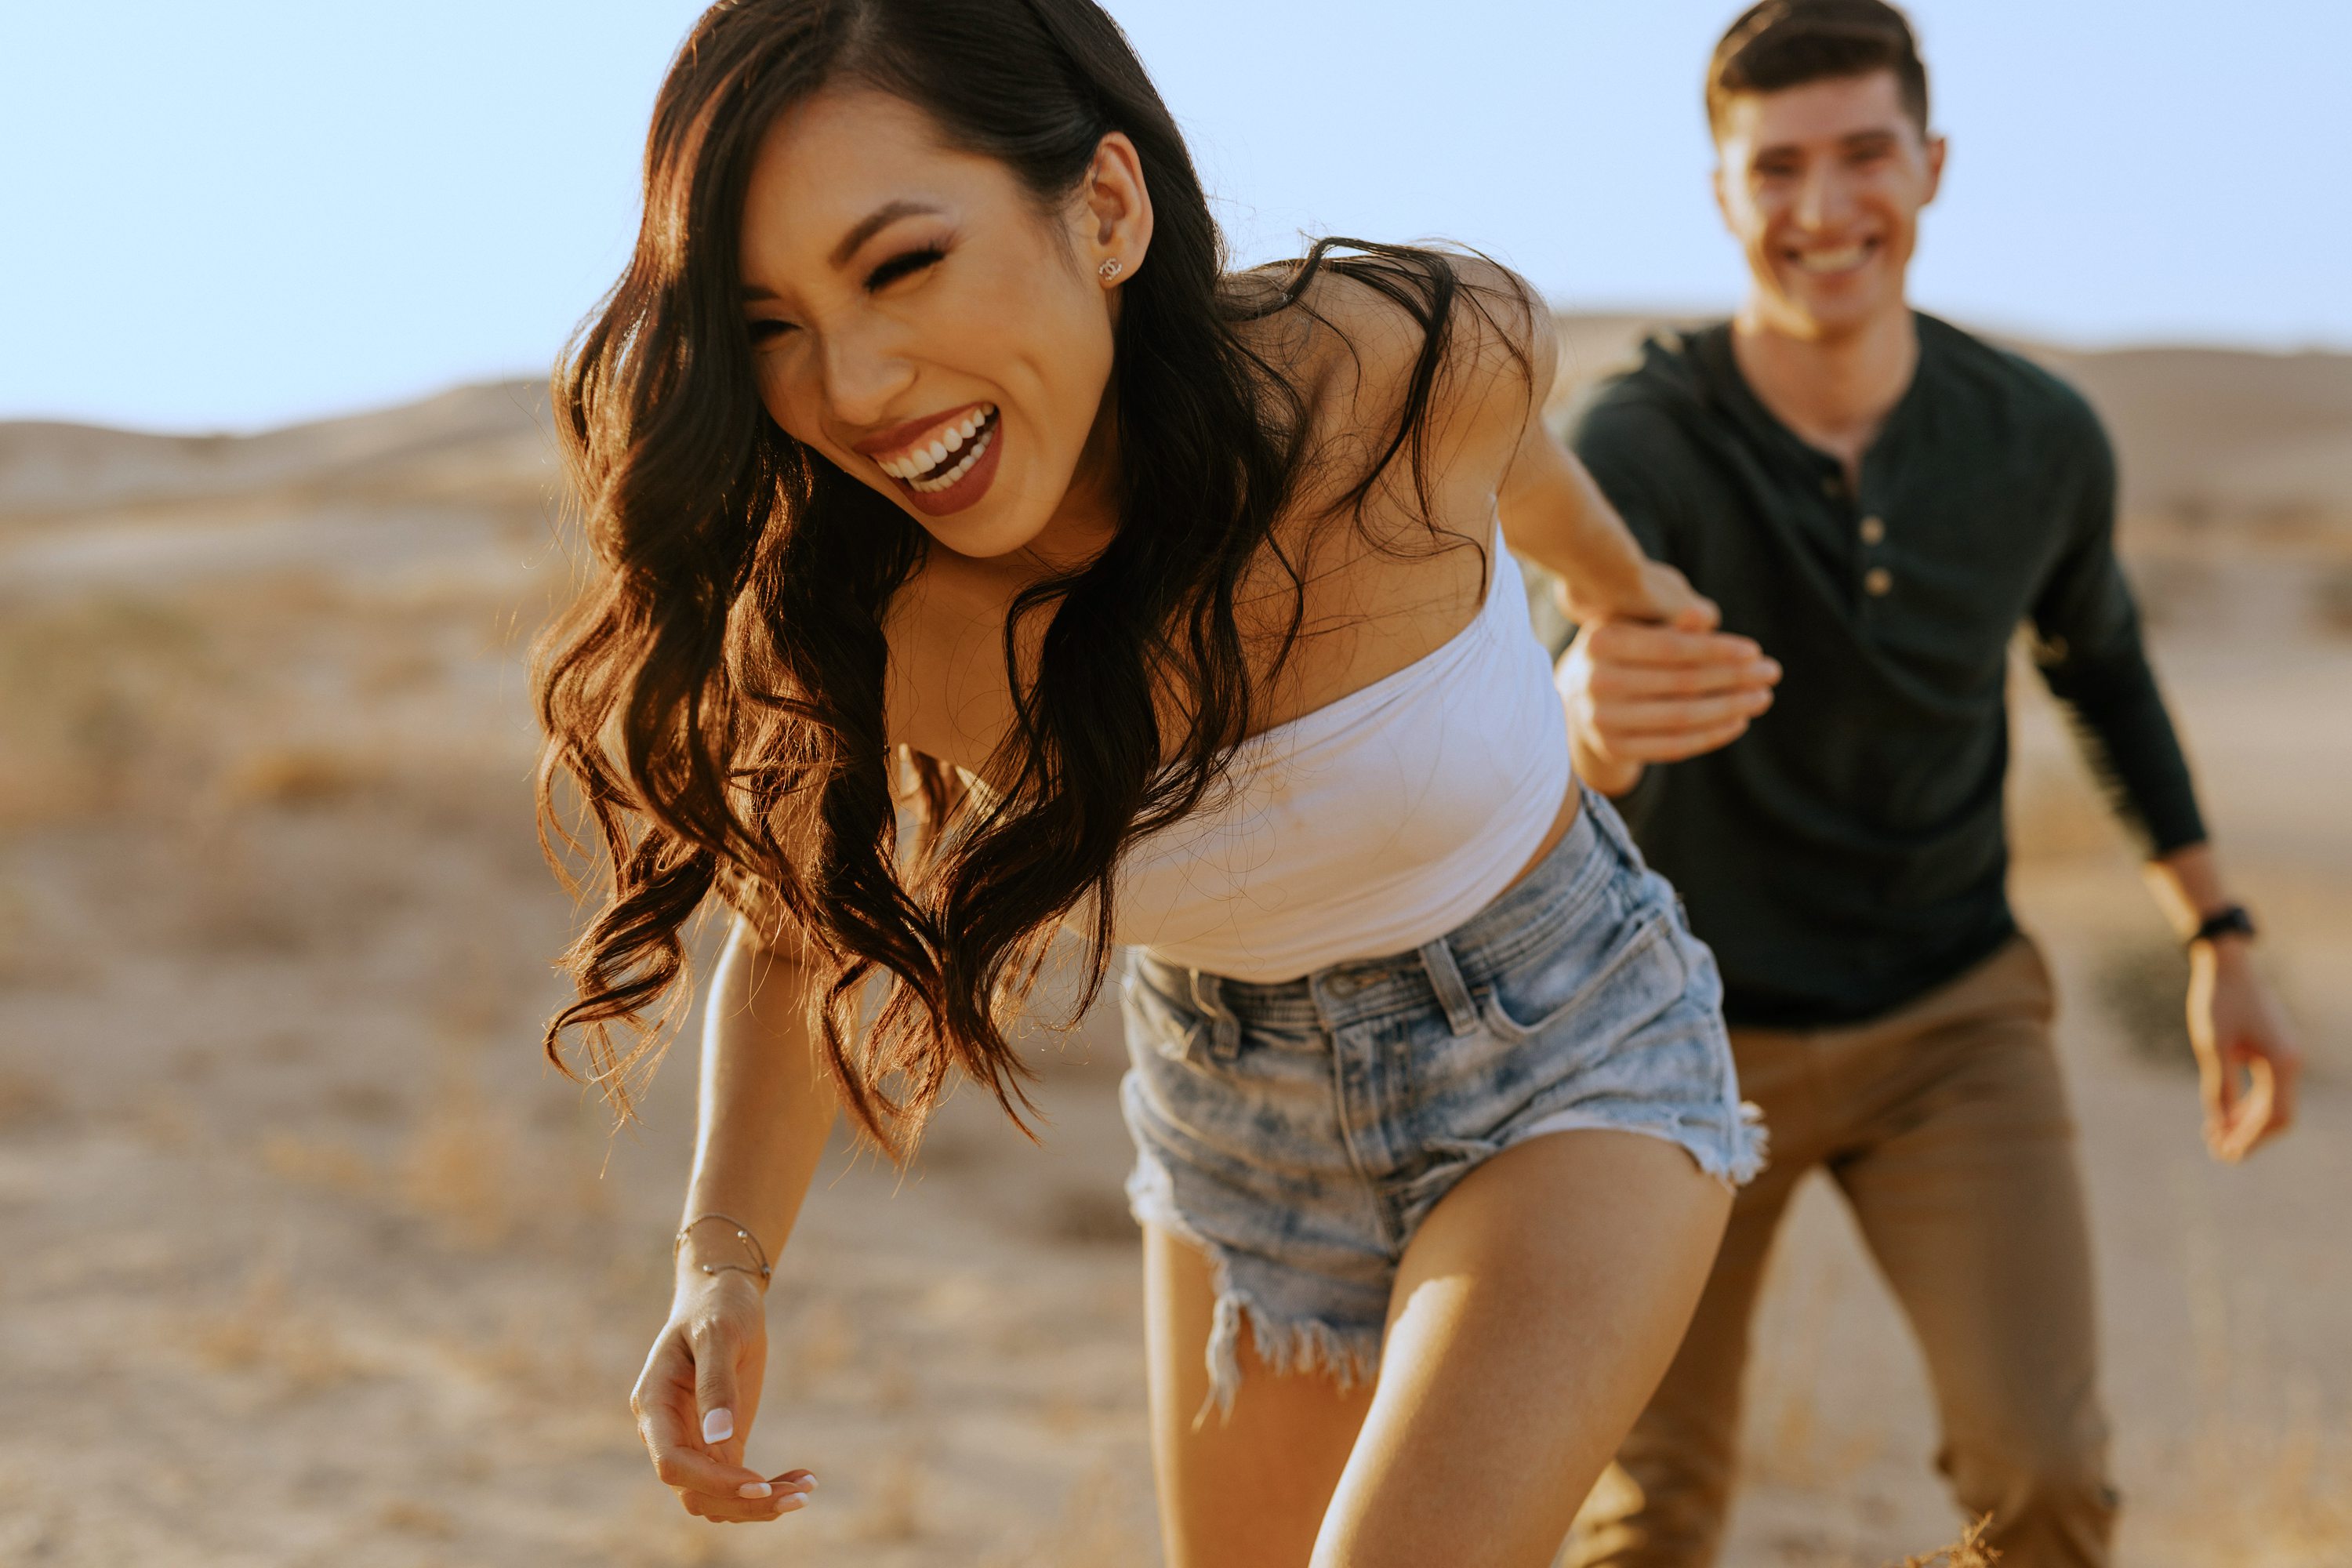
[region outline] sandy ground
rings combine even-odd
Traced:
[[[1144,1438],[1136,1246],[1118,1193],[1127,1157],[1113,1096],[1120,1052],[1105,1020],[1038,1050],[1051,1128],[1034,1149],[966,1095],[905,1175],[836,1150],[774,1287],[775,1352],[754,1457],[818,1468],[824,1489],[807,1514],[754,1531],[689,1521],[646,1470],[623,1402],[665,1301],[667,1244],[690,1138],[688,1072],[674,1061],[629,1132],[542,1064],[535,1041],[572,910],[539,863],[529,820],[522,644],[565,575],[534,508],[215,499],[0,530],[0,1563],[156,1568],[661,1563],[1100,1564],[1155,1562]],[[2339,1568],[2352,1561],[2352,1268],[2342,1213],[2352,1194],[2352,646],[2307,588],[2343,562],[2317,545],[2262,554],[2167,534],[2142,542],[2168,677],[2196,746],[2219,835],[2277,935],[2266,949],[2314,1053],[2305,1124],[2290,1143],[2240,1171],[2205,1162],[2172,1013],[2177,959],[2044,703],[2020,718],[2018,901],[2054,954],[2069,1002],[2063,1027],[2093,1193],[2121,1476],[2130,1498],[2124,1562],[2147,1568]],[[1831,1198],[1810,1192],[1777,1261],[1748,1419],[1752,1466],[1728,1561],[1740,1566],[1876,1564],[1948,1539],[1956,1521],[1927,1467],[1934,1420],[1906,1336]]]

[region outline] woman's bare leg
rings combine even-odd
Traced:
[[[1406,1251],[1395,1287],[1377,1391],[1313,1548],[1313,1568],[1542,1568],[1551,1562],[1577,1509],[1665,1371],[1699,1296],[1728,1213],[1731,1195],[1674,1145],[1636,1133],[1581,1130],[1546,1135],[1508,1150],[1473,1171],[1431,1214]]]
[[[1213,1412],[1196,1424],[1210,1390],[1205,1358],[1214,1305],[1212,1266],[1195,1248],[1153,1226],[1145,1229],[1147,1338],[1153,1450],[1167,1568],[1305,1568],[1333,1492],[1373,1396],[1362,1386],[1342,1393],[1328,1374],[1276,1374],[1259,1357],[1245,1326],[1240,1342],[1241,1384],[1229,1421]]]

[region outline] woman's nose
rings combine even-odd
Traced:
[[[911,361],[877,340],[872,331],[831,330],[823,337],[821,353],[824,401],[832,416],[844,424],[854,426],[879,424],[914,379],[915,368]]]

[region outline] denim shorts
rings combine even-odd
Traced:
[[[1239,1330],[1246,1320],[1259,1356],[1276,1370],[1329,1372],[1344,1386],[1375,1373],[1396,1266],[1420,1223],[1468,1171],[1514,1143],[1551,1131],[1598,1128],[1653,1135],[1682,1146],[1703,1171],[1730,1184],[1748,1181],[1761,1165],[1761,1131],[1738,1096],[1712,954],[1690,932],[1672,887],[1644,866],[1611,805],[1587,790],[1577,823],[1540,863],[1467,922],[1414,952],[1337,964],[1286,984],[1241,983],[1134,954],[1122,997],[1130,1059],[1121,1101],[1139,1156],[1127,1190],[1134,1215],[1202,1249],[1213,1265],[1216,1302],[1208,1355],[1213,1402],[1228,1412],[1239,1382]]]

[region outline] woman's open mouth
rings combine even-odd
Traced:
[[[998,466],[1002,432],[1001,415],[993,405],[982,405],[929,435],[924,444],[875,460],[885,474],[895,481],[912,504],[928,514],[942,515],[963,510],[982,499]]]

